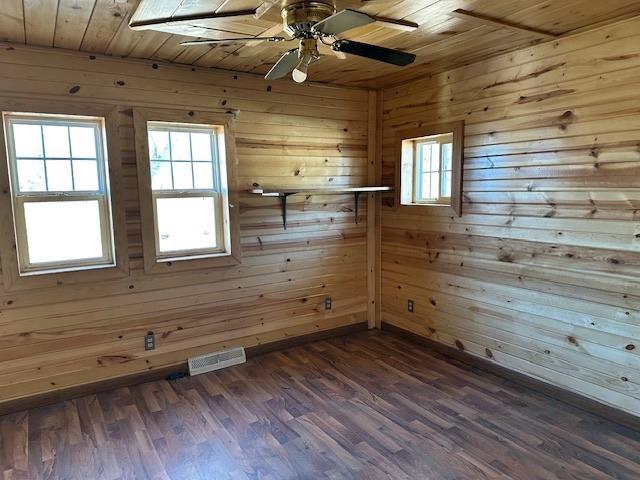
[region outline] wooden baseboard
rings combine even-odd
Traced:
[[[56,403],[119,388],[160,380],[164,379],[171,374],[188,373],[188,365],[186,361],[151,370],[115,378],[95,382],[22,398],[0,402],[0,416]],[[368,326],[367,322],[363,322],[332,329],[312,333],[255,346],[247,347],[245,351],[248,358],[296,346],[315,341],[346,335],[357,332],[367,330]]]
[[[353,333],[368,330],[368,323],[366,322],[353,324],[331,329],[312,333],[304,335],[254,346],[245,349],[247,357],[253,357],[274,351],[278,351],[312,342],[340,336],[344,336]]]
[[[621,425],[625,427],[640,431],[640,417],[636,416],[577,393],[569,391],[497,364],[488,360],[468,353],[419,335],[415,333],[388,323],[382,323],[382,330],[395,333],[416,343],[470,366],[501,377],[536,391],[552,398],[566,403]]]

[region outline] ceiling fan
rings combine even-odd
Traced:
[[[287,51],[264,77],[271,80],[283,78],[290,73],[296,82],[301,83],[307,79],[309,66],[321,57],[319,47],[326,47],[343,59],[346,53],[398,66],[407,66],[415,61],[416,55],[402,51],[345,39],[338,39],[337,36],[351,29],[376,22],[406,31],[416,30],[419,26],[412,22],[373,16],[353,9],[344,9],[337,12],[334,4],[327,1],[297,1],[289,2],[281,9],[282,29],[290,38],[278,35],[259,37],[217,38],[211,34],[229,33],[230,29],[222,24],[240,17],[259,19],[275,4],[274,0],[267,0],[256,9],[183,14],[158,17],[157,11],[149,9],[149,4],[157,5],[159,0],[143,0],[128,26],[135,30],[149,29],[181,34],[200,38],[180,43],[185,46],[235,42],[254,42],[258,41],[277,42],[298,41],[298,47]],[[156,18],[149,18],[150,13],[156,13]]]

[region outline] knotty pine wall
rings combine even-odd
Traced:
[[[279,200],[241,194],[240,210],[243,263],[239,266],[181,273],[145,275],[143,268],[135,151],[131,108],[137,106],[204,110],[239,109],[236,137],[239,160],[239,189],[244,192],[255,184],[266,186],[331,186],[364,184],[367,180],[369,91],[266,81],[259,77],[212,70],[90,56],[83,54],[5,45],[0,48],[0,96],[55,102],[89,102],[119,106],[120,157],[124,175],[114,180],[124,185],[130,274],[126,279],[32,289],[8,289],[0,284],[0,401],[63,388],[182,362],[189,356],[235,345],[250,346],[367,321],[366,201],[363,195],[362,222],[354,225],[352,196],[294,196],[289,199],[289,229],[283,231]],[[156,333],[158,348],[145,353],[142,336],[150,329]],[[333,310],[325,314],[323,302],[326,295],[333,297]]]
[[[640,17],[592,31],[546,43],[384,91],[383,124],[383,178],[388,183],[394,182],[393,141],[396,131],[438,121],[466,120],[463,217],[457,218],[437,208],[414,211],[388,206],[394,200],[385,197],[382,218],[382,321],[387,322],[640,416]],[[407,313],[407,298],[416,301],[415,314]]]

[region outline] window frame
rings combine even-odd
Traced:
[[[436,204],[451,205],[451,193],[448,197],[441,196],[442,190],[443,158],[443,150],[442,145],[453,143],[453,134],[442,134],[444,135],[429,136],[413,140],[414,149],[413,156],[413,181],[412,204]],[[423,168],[418,168],[418,164],[422,167],[422,159],[418,160],[420,158],[419,151],[420,146],[437,144],[439,145],[438,153],[439,157],[438,162],[438,185],[437,189],[438,193],[438,198],[433,198],[423,199],[420,194],[422,189],[422,182]],[[451,137],[451,142],[443,142],[439,137],[444,137],[445,135]],[[453,173],[453,164],[451,164],[452,170],[445,170]],[[429,173],[435,174],[437,171],[430,171]],[[436,141],[430,140],[435,137]]]
[[[137,109],[133,110],[142,232],[144,267],[146,273],[161,273],[238,265],[241,261],[237,182],[237,158],[235,146],[235,114],[198,111],[190,111],[163,109]],[[151,163],[148,138],[149,123],[167,123],[184,126],[185,128],[212,127],[219,129],[218,148],[224,158],[219,159],[220,177],[221,183],[218,194],[222,197],[218,209],[222,211],[223,223],[217,222],[218,238],[223,238],[224,251],[200,250],[173,252],[165,254],[160,253],[156,212],[156,202],[158,198],[201,196],[211,190],[179,190],[163,191],[160,195],[153,190],[151,180]],[[229,227],[224,229],[224,223]]]
[[[106,153],[105,122],[104,117],[95,117],[28,113],[22,112],[2,112],[2,119],[7,139],[9,170],[12,187],[12,200],[20,275],[25,276],[115,267],[115,241],[113,237],[113,224],[108,169],[108,158]],[[99,188],[94,191],[69,191],[65,190],[24,192],[20,190],[17,159],[31,159],[17,156],[16,147],[12,134],[8,132],[14,123],[42,125],[62,125],[69,127],[73,125],[90,126],[99,132],[99,138],[95,140]],[[101,257],[63,261],[34,263],[30,262],[25,207],[26,203],[35,203],[75,201],[94,201],[98,201],[102,250]],[[47,170],[48,161],[55,161],[59,159],[46,157],[43,147],[43,155],[41,159],[44,163],[45,183],[48,179]],[[60,157],[60,161],[73,162],[70,151],[69,159]]]
[[[121,185],[121,165],[120,144],[118,136],[118,123],[119,109],[112,106],[70,102],[48,101],[0,97],[0,110],[3,122],[0,137],[0,260],[2,267],[3,286],[6,291],[17,291],[79,283],[118,279],[129,276],[129,264],[123,196]],[[20,218],[15,210],[11,178],[12,170],[9,165],[9,141],[4,120],[6,114],[15,114],[33,117],[44,116],[72,116],[96,119],[101,119],[102,155],[101,163],[104,170],[104,188],[108,193],[111,205],[107,205],[110,214],[112,262],[96,265],[94,258],[87,262],[91,265],[66,266],[59,268],[52,268],[42,271],[21,273],[17,245],[18,229],[24,228],[17,224]],[[79,192],[78,198],[83,195],[87,192]],[[103,208],[103,216],[107,211]],[[50,197],[53,202],[57,199]],[[42,264],[38,264],[40,271]]]
[[[458,216],[462,216],[462,188],[464,141],[464,121],[451,122],[426,125],[421,127],[399,131],[396,135],[395,148],[397,155],[395,173],[395,208],[424,208],[428,207],[443,208],[448,207]],[[439,197],[438,199],[428,200],[417,199],[416,193],[417,189],[416,182],[419,176],[415,170],[418,145],[429,137],[440,136],[452,133],[451,190],[451,197]],[[403,162],[408,156],[411,160],[411,203],[402,203],[403,195]],[[442,156],[440,152],[440,166],[438,186],[441,192],[442,162]]]
[[[181,132],[202,132],[213,133],[212,156],[211,160],[213,179],[213,186],[207,189],[199,188],[185,189],[155,190],[152,185],[152,191],[154,215],[154,236],[156,247],[156,261],[179,261],[196,258],[203,258],[226,255],[229,243],[225,235],[224,224],[226,220],[224,213],[225,204],[223,190],[226,181],[221,177],[223,169],[220,163],[221,159],[219,153],[220,146],[224,146],[224,129],[219,126],[193,124],[189,125],[164,122],[147,122],[147,130],[149,131],[149,125],[154,123],[152,131]],[[222,218],[223,222],[216,222],[216,238],[219,244],[214,248],[208,248],[177,250],[165,253],[161,252],[157,207],[159,199],[184,198],[191,197],[197,198],[206,197],[213,198],[216,218]],[[162,161],[170,163],[173,183],[173,173],[174,163],[190,163],[193,168],[193,163],[199,163],[192,158],[188,161],[171,159]],[[169,144],[171,149],[171,136],[169,136]],[[195,179],[192,171],[192,178],[195,184]],[[149,159],[150,164],[155,160]],[[168,127],[162,127],[164,123]]]

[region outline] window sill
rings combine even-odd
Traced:
[[[420,202],[417,202],[413,203],[403,203],[399,206],[404,207],[446,207],[450,208],[453,206],[449,203],[440,203]]]
[[[235,266],[241,264],[241,259],[239,254],[229,253],[221,253],[187,257],[157,258],[152,264],[145,263],[145,273],[150,274],[172,273],[186,271]]]
[[[44,275],[60,274],[64,273],[83,272],[98,270],[104,270],[113,268],[117,268],[115,263],[109,263],[107,264],[100,264],[79,266],[42,269],[37,269],[22,271],[20,273],[20,277],[34,277]]]

